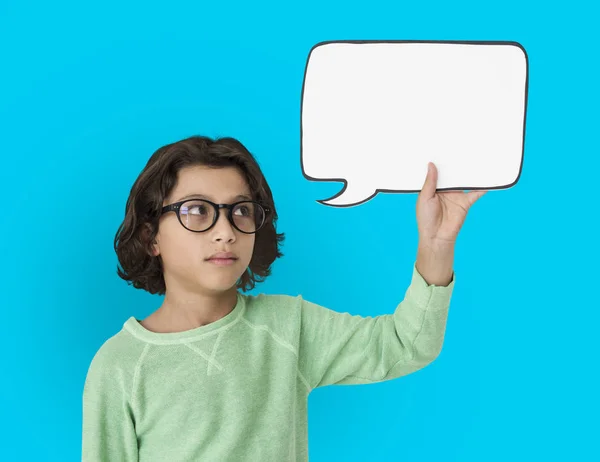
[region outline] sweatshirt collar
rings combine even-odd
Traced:
[[[236,305],[232,311],[223,317],[216,321],[196,328],[180,332],[160,333],[154,332],[147,329],[141,325],[139,320],[133,316],[127,319],[122,328],[144,342],[163,345],[193,342],[209,334],[212,334],[225,328],[230,327],[239,320],[245,309],[246,305],[244,296],[238,292]]]

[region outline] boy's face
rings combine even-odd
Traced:
[[[256,235],[240,233],[227,219],[228,209],[220,209],[219,218],[211,229],[199,233],[189,231],[181,225],[175,212],[164,213],[159,222],[159,228],[154,247],[154,255],[161,254],[167,290],[213,294],[217,294],[231,289],[250,264]],[[162,205],[168,205],[182,200],[189,195],[199,195],[191,198],[208,200],[218,204],[230,204],[242,200],[252,199],[248,184],[240,171],[233,167],[216,168],[201,166],[183,168],[179,173],[177,185]],[[208,259],[217,252],[232,252],[237,259],[230,264],[222,264]]]

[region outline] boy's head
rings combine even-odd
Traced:
[[[250,290],[270,274],[271,263],[282,254],[279,247],[285,236],[276,232],[277,213],[271,191],[254,156],[235,138],[212,138],[201,136],[195,136],[162,147],[153,154],[132,188],[126,206],[125,218],[115,237],[115,248],[122,270],[118,268],[117,273],[123,279],[153,294],[165,294],[168,285],[181,290],[216,294],[235,288]],[[211,260],[212,255],[228,251],[237,257],[232,261]]]

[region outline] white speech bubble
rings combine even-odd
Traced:
[[[517,183],[522,169],[528,80],[528,58],[523,46],[514,42],[362,41],[321,42],[313,47],[308,57],[302,93],[301,126],[301,161],[303,174],[308,180],[345,182],[343,190],[334,197],[319,202],[332,206],[352,206],[365,202],[380,192],[417,192],[422,189],[429,160],[438,166],[438,190],[507,189]]]

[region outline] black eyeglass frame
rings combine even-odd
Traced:
[[[221,209],[228,209],[227,217],[229,222],[235,229],[244,234],[255,234],[263,227],[267,220],[267,216],[271,210],[269,207],[257,201],[249,200],[243,200],[230,204],[218,204],[208,200],[199,198],[197,199],[188,199],[164,206],[161,211],[161,216],[172,211],[176,213],[178,220],[183,227],[190,232],[201,233],[209,231],[215,225],[219,218]],[[212,223],[208,228],[201,231],[192,230],[186,227],[183,223],[180,214],[181,207],[185,202],[202,201],[212,205],[216,212]],[[264,210],[262,223],[258,226],[257,224],[256,230],[252,232],[246,232],[237,227],[232,216],[233,209],[240,204],[249,202],[257,205]]]

